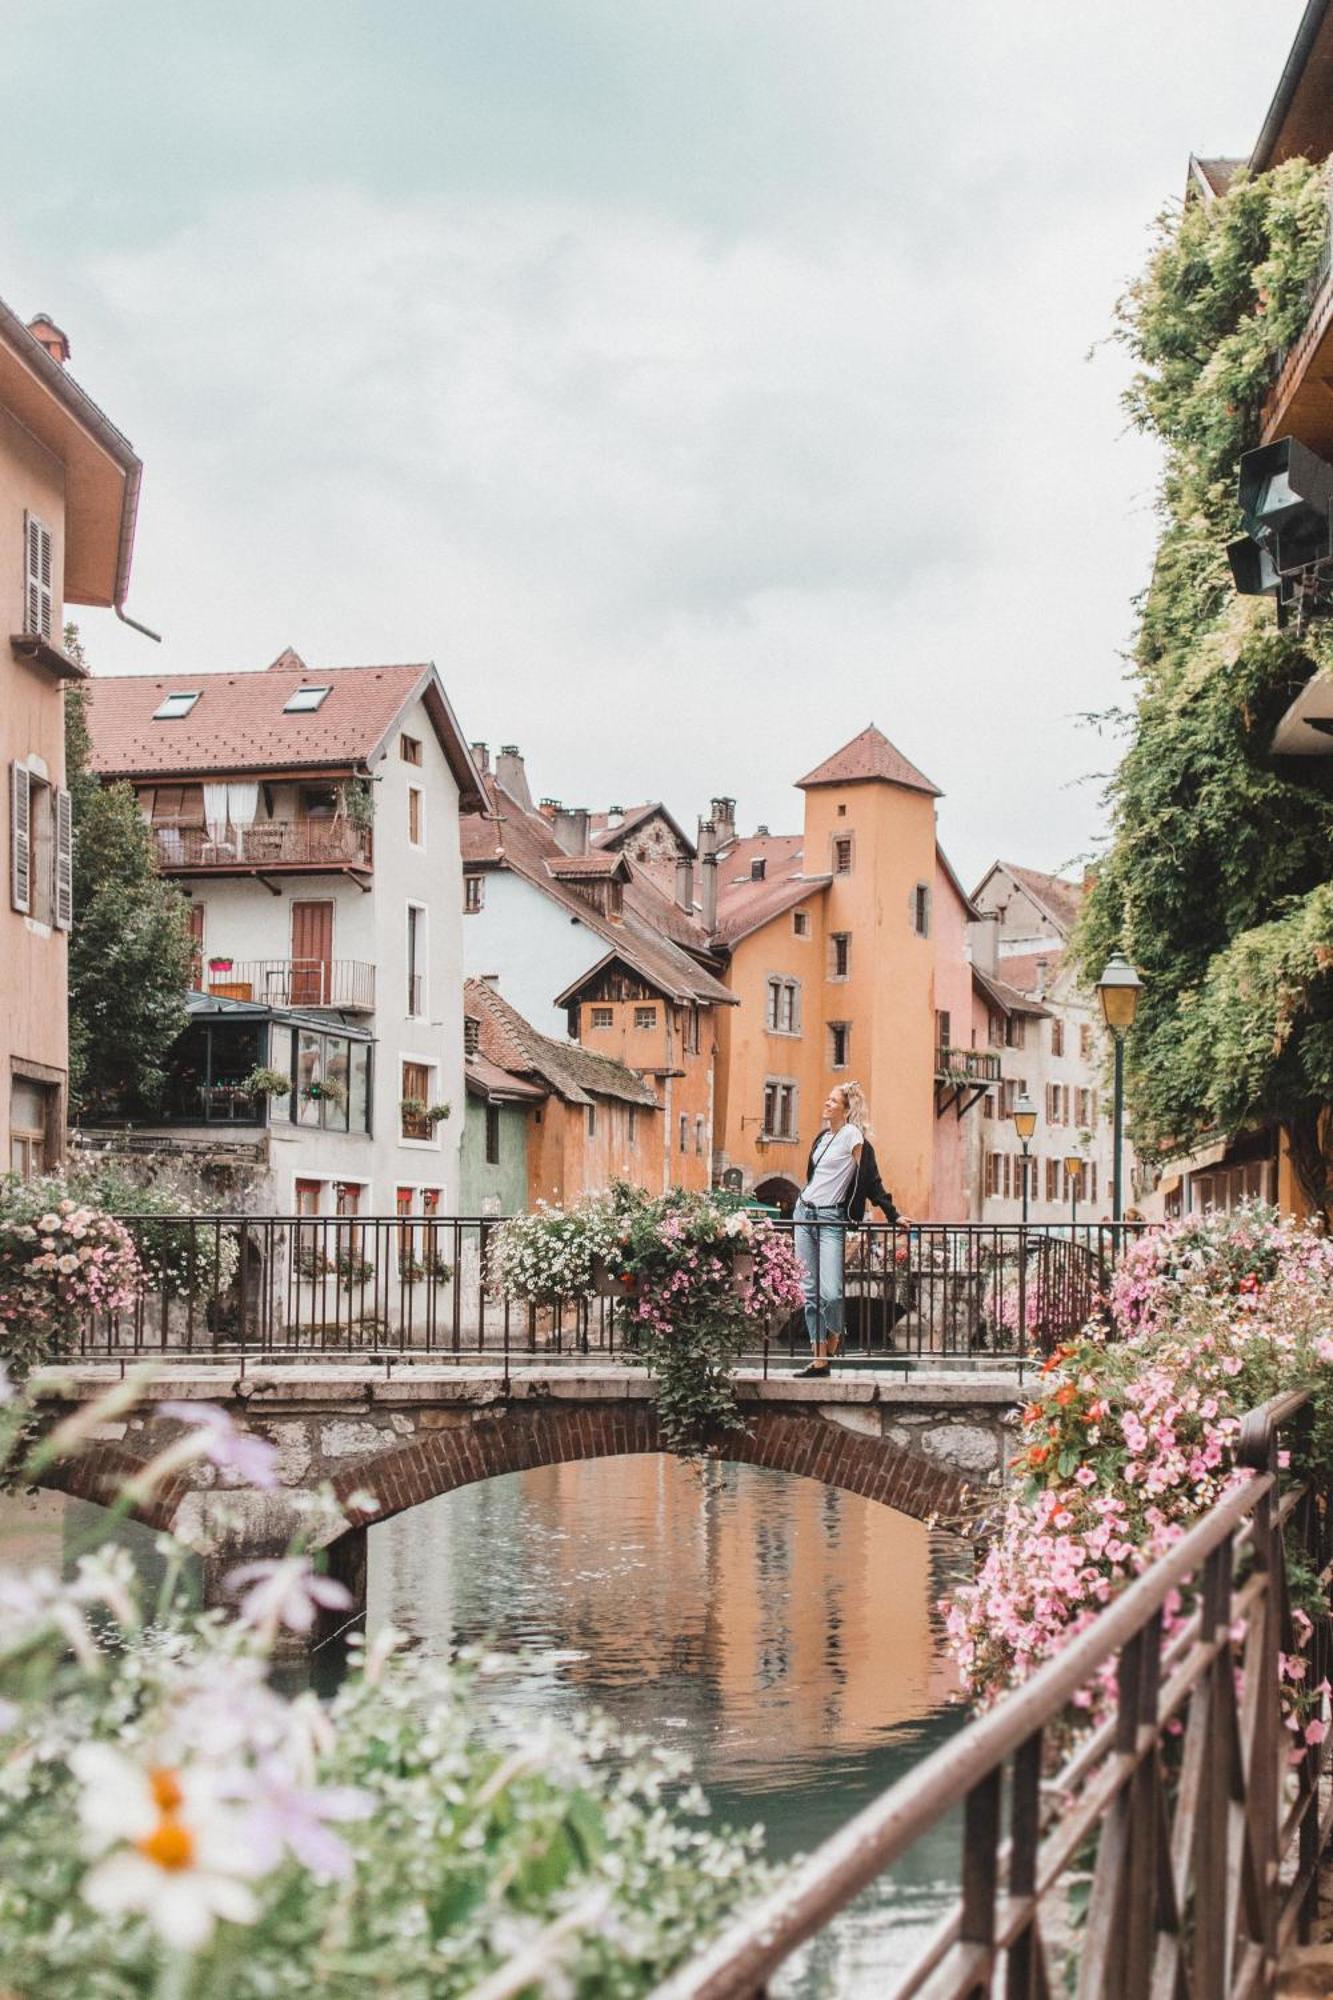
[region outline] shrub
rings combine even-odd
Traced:
[[[127,1230],[112,1217],[69,1196],[62,1181],[47,1178],[23,1183],[7,1179],[0,1190],[0,1357],[18,1375],[69,1350],[77,1338],[80,1325],[89,1314],[114,1311],[132,1305],[142,1289],[144,1273]]]

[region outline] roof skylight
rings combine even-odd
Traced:
[[[296,689],[284,703],[283,713],[300,713],[311,712],[318,709],[330,691],[330,683],[321,685],[304,685]]]
[[[200,697],[200,691],[181,691],[168,693],[153,714],[153,720],[179,719],[189,714]]]

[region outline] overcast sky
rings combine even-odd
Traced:
[[[70,333],[74,373],[133,441],[147,465],[129,611],[166,635],[158,648],[94,611],[82,625],[97,670],[166,674],[263,666],[289,643],[312,665],[435,659],[469,737],[522,745],[534,790],[597,808],[661,796],[689,823],[714,791],[736,794],[742,828],[800,824],[792,780],[873,719],[942,789],[941,837],[969,879],[996,856],[1057,869],[1095,850],[1108,747],[1077,720],[1122,698],[1120,658],[1151,556],[1156,455],[1120,418],[1125,359],[1101,341],[1159,207],[1182,193],[1188,152],[1249,152],[1301,13],[1300,0],[1122,0],[1101,8],[1052,0],[395,0],[214,0],[0,1],[7,112],[0,135],[0,295],[25,316],[45,310]]]

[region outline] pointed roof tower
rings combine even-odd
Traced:
[[[860,782],[879,781],[922,792],[935,797],[941,796],[940,790],[902,755],[890,741],[872,724],[797,782],[798,788],[805,789],[821,785],[843,785]]]

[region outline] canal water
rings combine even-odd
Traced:
[[[534,1712],[550,1718],[596,1705],[624,1727],[687,1752],[719,1822],[764,1828],[767,1853],[780,1860],[810,1850],[962,1723],[933,1605],[969,1565],[966,1546],[878,1505],[801,1478],[745,1466],[690,1467],[664,1456],[609,1459],[515,1473],[459,1490],[371,1530],[368,1614],[372,1630],[389,1620],[434,1657],[473,1647],[513,1654],[513,1669],[488,1681],[488,1700],[517,1732]],[[808,1946],[772,1990],[784,2000],[877,2000],[941,1916],[958,1881],[958,1826],[948,1824]],[[96,1531],[97,1511],[52,1495],[0,1500],[0,1562],[57,1566]],[[129,1529],[128,1538],[147,1567],[154,1560],[148,1531]]]
[[[495,1682],[494,1705],[512,1722],[597,1706],[625,1727],[686,1751],[718,1821],[765,1828],[767,1853],[782,1860],[813,1848],[962,1722],[933,1607],[971,1559],[963,1544],[879,1505],[802,1478],[741,1465],[691,1466],[660,1455],[589,1461],[507,1475],[454,1492],[370,1531],[370,1627],[389,1619],[432,1655],[467,1646],[499,1647],[522,1662]],[[795,2000],[878,1996],[933,1928],[958,1880],[958,1828],[952,1822],[812,1944],[774,1991]]]

